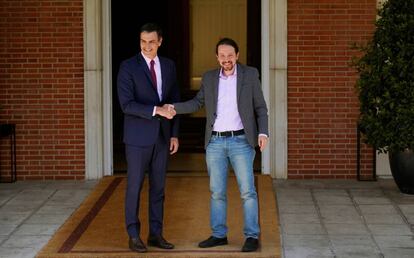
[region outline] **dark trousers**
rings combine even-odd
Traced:
[[[127,175],[127,185],[125,203],[125,219],[128,235],[133,238],[139,237],[140,231],[140,221],[138,217],[139,213],[141,188],[143,184],[145,171],[148,171],[149,183],[149,235],[161,235],[163,224],[163,206],[164,200],[165,178],[167,165],[167,161],[169,153],[169,143],[160,135],[157,141],[154,145],[142,147],[126,145]]]

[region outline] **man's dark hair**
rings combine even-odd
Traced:
[[[236,55],[239,51],[238,45],[237,44],[233,39],[227,38],[223,38],[221,39],[220,39],[216,45],[216,56],[218,53],[218,47],[221,45],[227,45],[232,46],[235,50]]]
[[[149,32],[147,33],[156,32],[158,36],[158,38],[162,38],[162,30],[160,26],[158,24],[154,23],[147,23],[143,25],[142,25],[140,29],[140,35],[143,32]]]

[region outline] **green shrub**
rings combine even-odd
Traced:
[[[400,151],[407,149],[414,149],[414,0],[388,0],[379,11],[379,18],[375,24],[376,28],[373,36],[366,46],[362,47],[363,56],[355,60],[355,66],[359,74],[357,82],[357,88],[359,93],[360,109],[359,125],[364,135],[365,141],[381,152]]]

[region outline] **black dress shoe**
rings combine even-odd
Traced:
[[[147,242],[149,246],[153,246],[158,247],[164,249],[173,249],[174,247],[174,245],[168,242],[160,235],[161,236],[149,236]]]
[[[242,248],[242,252],[252,252],[257,250],[259,245],[259,243],[258,239],[250,237],[246,239],[244,244]]]
[[[209,238],[201,242],[200,242],[198,246],[201,248],[206,248],[223,245],[227,245],[228,244],[227,237],[222,238],[218,238],[213,236],[210,236]]]
[[[141,253],[146,252],[147,252],[147,248],[146,247],[140,238],[139,237],[137,238],[129,238],[129,248],[133,251]]]

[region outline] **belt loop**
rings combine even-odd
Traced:
[[[221,132],[218,131],[217,133],[218,137],[221,137]]]
[[[234,136],[234,131],[231,131],[231,134],[233,138]]]

